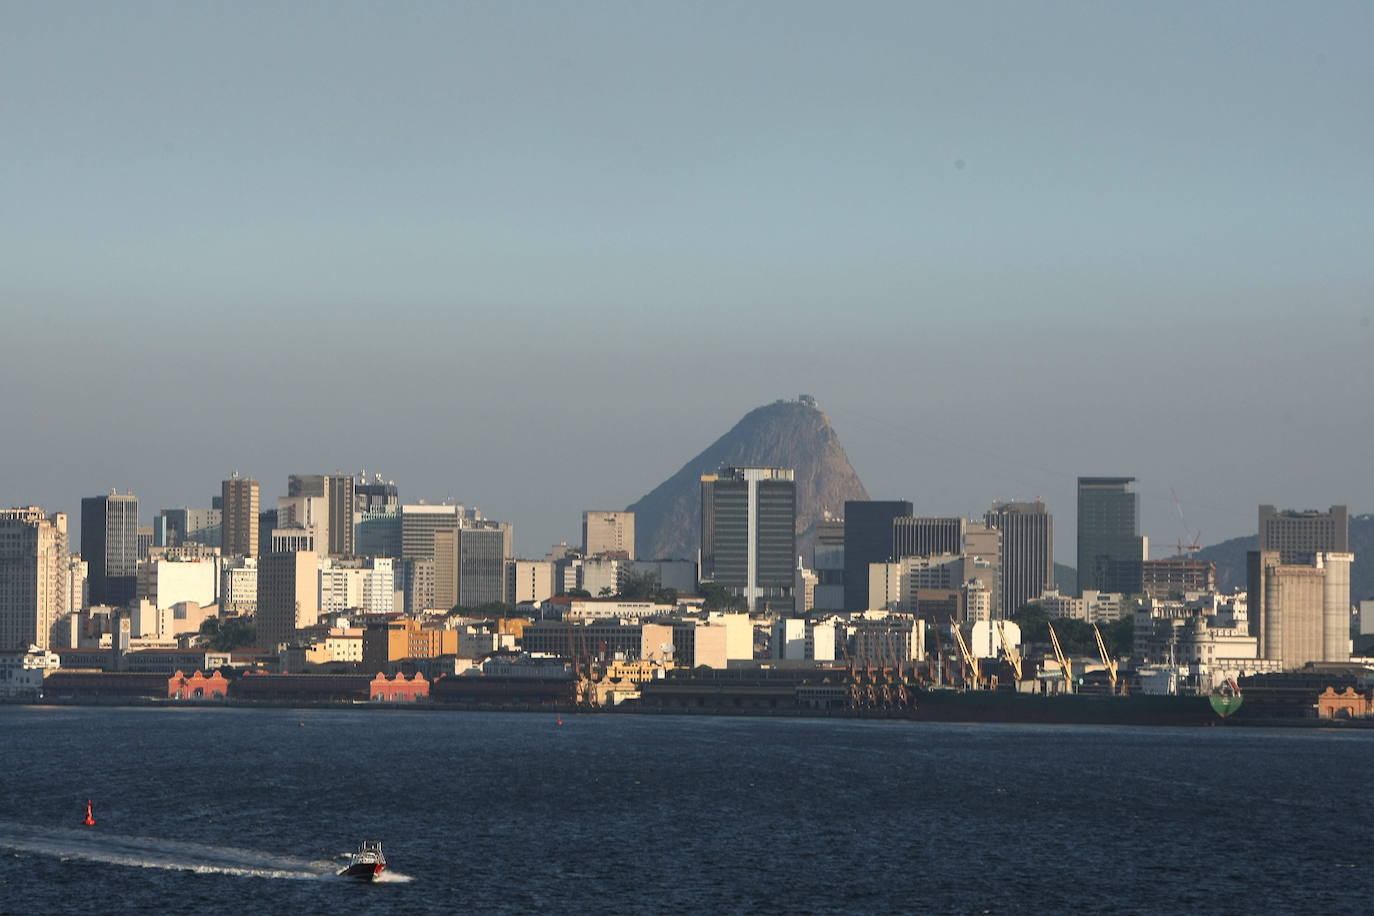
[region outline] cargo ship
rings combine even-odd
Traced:
[[[1054,694],[1022,693],[1004,690],[965,690],[929,688],[912,691],[913,706],[906,716],[917,721],[1151,725],[1172,726],[1200,726],[1221,723],[1207,696],[1186,696],[1135,694],[1123,696],[1084,694]]]

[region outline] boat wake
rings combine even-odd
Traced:
[[[27,853],[125,866],[282,879],[311,880],[334,876],[334,866],[328,862],[282,856],[244,848],[200,844],[168,839],[107,834],[96,830],[46,827],[0,821],[0,847]]]

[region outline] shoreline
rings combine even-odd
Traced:
[[[822,712],[817,710],[739,709],[648,709],[631,706],[592,708],[570,704],[526,705],[435,703],[398,703],[283,700],[277,701],[211,700],[173,700],[113,698],[106,700],[0,700],[0,706],[41,708],[210,709],[289,709],[310,710],[327,709],[355,711],[433,713],[504,713],[569,715],[755,718],[829,720],[870,720],[934,724],[999,725],[1072,725],[1142,727],[1323,729],[1337,731],[1374,729],[1374,719],[1330,719],[1260,716],[1206,720],[1194,723],[1101,721],[993,720],[974,718],[928,718],[908,712],[871,710]]]

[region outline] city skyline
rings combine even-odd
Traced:
[[[994,500],[1044,499],[1071,544],[1075,477],[1120,473],[1140,480],[1142,533],[1158,544],[1181,539],[1172,492],[1207,543],[1250,532],[1252,503],[1367,510],[1374,333],[1374,273],[1362,242],[1374,232],[1367,150],[1374,142],[1364,87],[1374,83],[1369,5],[1196,4],[1168,11],[1064,4],[950,6],[765,2],[727,11],[688,4],[316,9],[248,4],[212,9],[149,2],[138,17],[101,4],[12,5],[0,46],[7,137],[0,183],[15,219],[0,224],[0,305],[13,346],[0,366],[0,425],[36,434],[9,438],[0,503],[75,509],[75,499],[113,487],[135,490],[148,506],[201,505],[214,482],[235,468],[269,486],[300,470],[380,469],[412,498],[466,500],[516,524],[524,553],[576,535],[581,510],[630,505],[752,406],[805,390],[829,413],[872,497],[912,500],[920,514],[980,516]]]
[[[1176,555],[1176,546],[1201,533],[1200,547],[1239,537],[1255,535],[1254,506],[1268,497],[1267,493],[1242,506],[1224,508],[1227,517],[1242,517],[1237,529],[1223,536],[1212,537],[1194,521],[1211,517],[1222,509],[1209,501],[1198,505],[1175,489],[1139,479],[1133,485],[1139,497],[1141,527],[1150,541],[1150,559]],[[415,492],[406,480],[366,469],[369,480],[379,474],[395,485],[401,504],[455,504],[481,510],[485,516],[508,522],[515,527],[515,551],[519,556],[542,557],[552,544],[580,544],[585,507],[576,509],[568,519],[542,513],[518,519],[478,492],[462,496],[451,489],[439,496]],[[870,490],[874,500],[905,498],[913,503],[913,514],[920,517],[954,517],[978,521],[995,503],[1019,500],[1040,500],[1052,516],[1058,534],[1054,562],[1077,569],[1073,553],[1077,535],[1077,491],[1079,476],[1066,473],[1044,476],[1056,485],[1045,489],[1062,495],[1048,500],[1039,494],[989,495],[980,506],[976,501],[964,509],[946,494],[932,494],[928,500]],[[144,491],[132,486],[105,486],[104,492],[133,493],[139,502],[140,524],[151,524],[162,510],[208,507],[221,494],[223,482],[232,476],[226,473],[210,482],[198,499],[163,501],[144,496]],[[67,499],[58,498],[46,501],[31,497],[21,485],[12,482],[0,487],[0,503],[12,506],[42,505],[49,512],[66,512],[73,520],[74,530],[79,531],[82,523],[81,501],[102,488],[85,485]],[[300,467],[277,478],[237,470],[243,480],[256,482],[261,490],[261,504],[264,510],[289,492],[291,478],[302,476]],[[1338,494],[1324,504],[1278,503],[1294,510],[1310,510],[1337,502],[1352,502],[1351,516],[1367,515],[1374,507],[1362,507]],[[560,501],[583,507],[595,502],[572,490]],[[328,473],[311,475],[355,477],[364,470],[332,467]],[[136,476],[145,479],[163,476],[159,468],[140,468]],[[556,474],[557,462],[550,462],[550,471]],[[605,511],[625,513],[624,508]]]

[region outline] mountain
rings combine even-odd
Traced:
[[[627,508],[636,514],[636,556],[643,558],[694,558],[700,542],[700,476],[717,471],[721,465],[786,467],[794,469],[797,491],[798,553],[809,558],[808,542],[815,523],[827,510],[836,516],[842,515],[844,501],[869,499],[826,415],[807,397],[794,401],[777,401],[750,411],[735,426],[652,491]]]
[[[1063,595],[1077,595],[1077,572],[1075,568],[1058,562],[1053,564],[1054,584]]]
[[[1374,514],[1365,514],[1349,517],[1349,547],[1356,557],[1351,569],[1351,602],[1374,598]],[[1258,547],[1258,537],[1253,536],[1234,538],[1202,549],[1195,555],[1198,559],[1216,561],[1218,586],[1222,590],[1247,587],[1246,553]]]

